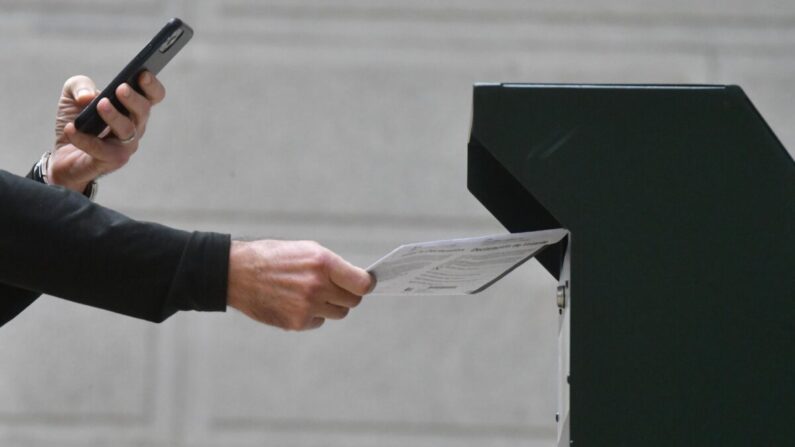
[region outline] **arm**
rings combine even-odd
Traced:
[[[109,135],[99,138],[77,132],[72,121],[97,93],[95,85],[90,78],[76,75],[65,82],[58,104],[55,131],[56,138],[54,150],[49,157],[49,163],[42,167],[37,163],[34,176],[34,168],[28,173],[27,178],[56,185],[60,185],[79,192],[89,191],[86,186],[99,176],[121,168],[138,148],[138,142],[145,131],[151,107],[165,97],[165,89],[156,77],[148,73],[142,73],[139,79],[143,94],[136,93],[127,83],[118,87],[116,94],[131,113],[129,118],[121,115],[106,98],[97,105],[99,113],[109,126]],[[6,284],[0,284],[0,327],[13,318],[35,300],[41,294],[36,291],[16,288]],[[115,135],[126,135],[122,141]]]
[[[39,292],[12,287],[8,285],[0,283],[0,327],[15,317],[30,305],[40,296]],[[33,179],[33,169],[27,174],[26,178]]]
[[[0,223],[0,282],[21,289],[54,295],[76,302],[159,323],[179,310],[224,311],[228,303],[255,320],[289,330],[318,328],[327,319],[342,319],[374,285],[368,273],[313,242],[261,241],[231,243],[229,236],[214,233],[186,232],[151,223],[139,222],[91,202],[80,194],[61,188],[50,187],[0,171],[0,206],[4,211]]]
[[[315,243],[274,241],[236,242],[230,247],[229,237],[213,233],[188,233],[149,223],[137,222],[113,211],[91,203],[78,194],[27,181],[0,171],[0,208],[10,211],[0,218],[0,298],[0,325],[21,311],[42,292],[139,318],[160,322],[178,310],[224,310],[227,303],[259,321],[292,330],[308,329],[320,326],[326,318],[342,319],[372,286],[372,280],[366,272]],[[140,96],[125,85],[119,86],[118,97],[132,113],[129,119],[120,114],[104,99],[97,108],[113,135],[125,135],[123,139],[113,136],[102,139],[78,133],[70,121],[95,95],[94,84],[86,77],[73,77],[65,84],[60,102],[56,130],[56,148],[46,173],[49,182],[80,192],[97,176],[122,167],[137,148],[137,138],[143,134],[151,105],[161,100],[166,92],[154,77],[140,80],[147,96]]]
[[[73,301],[156,322],[162,321],[178,310],[225,310],[230,241],[228,236],[212,233],[186,232],[151,223],[139,222],[91,202],[80,194],[61,188],[49,187],[0,171],[0,205],[3,210],[0,227],[0,282],[18,288],[61,297]]]

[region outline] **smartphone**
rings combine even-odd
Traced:
[[[101,92],[78,116],[75,121],[75,126],[79,131],[97,136],[108,126],[97,112],[97,103],[103,98],[108,98],[115,108],[124,115],[129,116],[129,112],[121,103],[116,96],[116,90],[121,83],[126,83],[141,94],[144,94],[138,83],[138,78],[141,73],[146,70],[156,75],[188,42],[193,34],[192,28],[178,18],[172,18],[166,24],[154,37]]]

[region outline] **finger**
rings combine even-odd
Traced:
[[[325,319],[320,317],[316,317],[312,319],[312,320],[306,327],[307,330],[316,329],[320,327],[324,324],[325,320]]]
[[[92,157],[99,160],[103,159],[105,155],[102,140],[94,136],[77,131],[74,123],[68,123],[64,129],[64,134],[69,142],[76,147],[85,152]]]
[[[94,82],[86,76],[82,75],[70,77],[65,83],[63,89],[62,96],[73,99],[78,104],[82,106],[86,105],[97,95],[98,91]]]
[[[338,306],[328,303],[324,303],[317,307],[316,314],[317,316],[329,319],[335,320],[339,320],[345,318],[349,312],[349,308],[345,307]]]
[[[109,172],[118,168],[126,163],[133,150],[129,145],[111,144],[97,137],[77,131],[73,123],[68,123],[64,130],[64,134],[69,142],[76,147],[89,155],[95,162],[96,171],[96,176]]]
[[[329,266],[329,275],[331,280],[340,287],[356,295],[361,296],[369,292],[373,284],[373,280],[369,273],[364,270],[349,263],[337,255],[330,257]]]
[[[165,88],[153,74],[145,70],[138,78],[139,85],[143,91],[145,95],[153,105],[159,103],[165,98],[166,92]]]
[[[147,98],[137,92],[126,83],[119,86],[116,91],[117,97],[124,106],[130,111],[133,122],[137,124],[139,128],[145,125],[149,116],[152,104]]]
[[[329,293],[323,294],[320,298],[326,302],[338,306],[348,308],[353,308],[360,304],[362,297],[354,294],[333,284],[331,285],[336,289]]]
[[[97,105],[97,109],[99,114],[110,128],[113,133],[120,139],[125,139],[134,135],[136,131],[135,126],[131,119],[125,116],[118,111],[107,98],[102,98]]]

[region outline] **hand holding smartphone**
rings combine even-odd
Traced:
[[[116,90],[121,84],[126,83],[139,93],[144,94],[138,83],[138,78],[143,71],[148,71],[155,75],[186,45],[193,35],[193,29],[178,18],[172,18],[154,37],[100,93],[88,105],[75,120],[75,127],[81,132],[94,135],[98,135],[108,126],[97,112],[97,104],[103,98],[108,98],[114,107],[122,114],[129,116],[129,111],[124,107],[116,96]]]

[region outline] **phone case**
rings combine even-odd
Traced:
[[[118,111],[128,116],[129,112],[121,103],[116,96],[115,91],[121,83],[127,83],[138,92],[143,94],[137,80],[140,73],[146,70],[156,75],[188,42],[193,34],[192,28],[178,18],[172,18],[154,37],[127,65],[113,80],[78,116],[75,121],[75,126],[79,131],[97,136],[108,126],[99,115],[96,108],[98,102],[103,98],[108,98]]]

